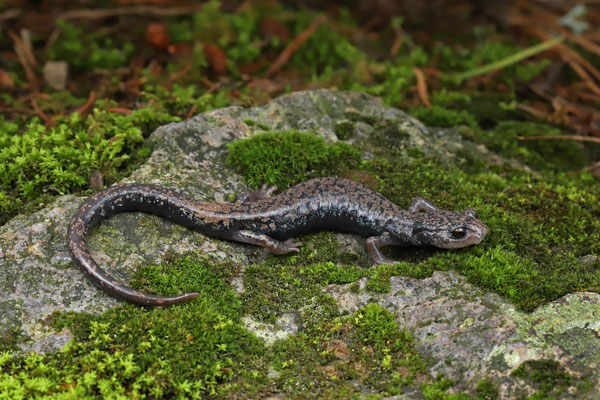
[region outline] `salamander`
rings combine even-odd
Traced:
[[[325,230],[351,232],[366,236],[366,246],[369,254],[376,263],[387,262],[379,249],[383,246],[402,245],[433,246],[445,249],[460,248],[480,243],[488,231],[488,227],[481,222],[473,209],[458,212],[441,210],[422,197],[415,198],[409,208],[405,210],[391,202],[382,195],[355,181],[340,178],[324,177],[306,181],[284,191],[280,195],[272,196],[275,187],[244,195],[236,203],[197,202],[178,192],[151,184],[122,184],[113,186],[97,193],[82,204],[72,219],[68,231],[68,245],[73,260],[92,282],[111,295],[141,305],[155,306],[173,304],[199,296],[199,293],[188,293],[175,296],[160,296],[147,294],[133,289],[119,282],[104,271],[91,256],[86,243],[87,233],[103,219],[120,212],[139,211],[154,214],[209,236],[261,246],[278,255],[298,252],[300,244],[293,238],[311,232]]]

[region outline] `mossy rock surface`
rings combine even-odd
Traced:
[[[405,393],[404,398],[439,398],[430,393],[447,390],[449,381],[433,381],[439,373],[454,381],[453,390],[477,395],[478,386],[505,399],[537,393],[560,397],[597,398],[600,394],[600,322],[600,294],[578,290],[526,312],[509,301],[510,290],[502,296],[453,271],[438,271],[420,276],[392,276],[397,269],[374,269],[365,254],[363,238],[341,234],[307,237],[307,250],[294,258],[275,258],[254,247],[208,238],[154,216],[136,213],[112,216],[92,232],[89,242],[93,256],[115,277],[154,288],[148,276],[140,280],[136,272],[140,267],[191,254],[211,265],[233,265],[225,275],[241,301],[234,306],[246,314],[237,323],[259,336],[247,348],[257,348],[256,340],[286,356],[265,356],[255,375],[226,366],[225,390],[217,380],[214,386],[228,397],[236,397],[236,384],[258,385],[258,393],[240,389],[238,397],[260,397],[273,392],[284,397],[310,393],[332,398]],[[406,114],[362,93],[320,91],[294,92],[259,108],[230,107],[204,113],[186,121],[162,126],[150,136],[154,150],[148,161],[122,182],[155,183],[179,190],[198,200],[229,201],[250,188],[247,182],[227,162],[228,144],[264,132],[300,131],[313,133],[333,144],[343,139],[360,150],[363,160],[437,160],[440,164],[467,170],[483,165],[503,166],[536,176],[523,162],[498,156],[457,129],[429,128]],[[65,240],[69,220],[84,199],[64,195],[34,214],[18,216],[0,228],[0,335],[4,344],[0,351],[49,353],[58,352],[73,336],[73,326],[54,324],[56,313],[70,312],[103,315],[120,306],[119,302],[93,286],[70,261]],[[296,350],[311,347],[311,339],[322,334],[313,319],[323,324],[334,319],[331,315],[342,312],[358,313],[356,321],[337,316],[340,326],[328,327],[326,345],[309,360],[294,360]],[[386,338],[371,338],[358,321],[364,315],[385,319],[388,333],[397,338],[395,346],[385,347]],[[367,169],[349,169],[339,173],[386,191],[386,181],[380,182]],[[531,370],[537,365],[551,365],[559,385],[548,389]],[[592,255],[582,264],[573,263],[572,268],[582,268],[582,273],[594,274],[599,265]],[[431,258],[429,250],[402,250],[411,261]],[[381,359],[376,369],[353,353],[356,349]],[[477,249],[457,253],[455,269],[460,270],[461,256],[473,264]],[[401,368],[386,354],[400,355],[413,361]],[[411,202],[408,194],[392,193],[397,201]],[[438,200],[452,205],[452,197],[444,191]],[[303,374],[294,385],[288,382],[295,372]],[[260,286],[262,275],[269,284],[280,286],[270,288]],[[373,310],[369,303],[378,303],[385,311]],[[387,312],[399,327],[392,330]],[[151,276],[163,281],[167,272]],[[356,340],[364,337],[367,344],[358,346]],[[506,176],[494,177],[499,186]],[[526,373],[511,373],[521,367]],[[258,282],[247,288],[244,282]],[[272,277],[264,271],[272,267]],[[541,205],[530,212],[541,212]],[[514,259],[521,256],[517,248]]]

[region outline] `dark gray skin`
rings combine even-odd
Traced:
[[[92,258],[87,247],[86,238],[89,230],[103,219],[120,212],[139,211],[155,214],[209,236],[262,246],[271,252],[280,255],[299,251],[300,244],[293,238],[311,232],[325,230],[353,232],[367,237],[366,243],[369,254],[376,263],[387,262],[379,249],[383,246],[400,245],[433,246],[446,249],[462,248],[481,242],[489,228],[479,220],[474,210],[468,209],[462,213],[440,210],[424,198],[415,198],[408,210],[402,209],[367,187],[351,180],[327,177],[314,179],[297,185],[274,197],[270,195],[276,188],[265,189],[245,196],[236,203],[196,202],[179,193],[150,184],[126,184],[113,186],[96,194],[83,203],[71,221],[68,233],[68,244],[73,260],[92,281],[108,294],[142,305],[169,305],[199,296],[199,292],[170,297],[151,295],[137,291],[119,282],[106,273]]]

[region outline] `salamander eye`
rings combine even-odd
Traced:
[[[461,239],[465,237],[467,232],[467,228],[465,227],[458,227],[453,230],[451,234],[456,239]]]

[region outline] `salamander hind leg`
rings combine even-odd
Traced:
[[[366,243],[368,252],[372,259],[378,264],[391,264],[394,262],[386,259],[381,252],[380,247],[387,246],[398,245],[402,244],[402,242],[388,233],[384,233],[379,236],[372,236],[366,239]]]
[[[269,235],[261,234],[246,230],[240,230],[233,233],[227,237],[232,240],[264,247],[274,254],[281,255],[293,252],[300,252],[299,248],[302,244],[293,239],[289,239],[283,242],[272,238]]]
[[[235,202],[241,203],[261,200],[272,197],[273,192],[277,190],[277,186],[273,186],[269,187],[264,183],[260,189],[252,192],[246,192],[240,195],[239,199]]]

